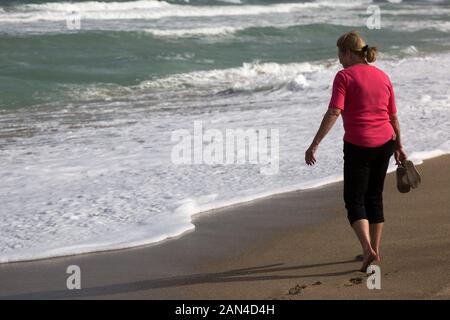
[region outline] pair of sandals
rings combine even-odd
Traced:
[[[412,189],[416,189],[421,182],[421,177],[419,173],[415,167],[412,161],[408,160],[402,160],[398,166],[396,171],[397,183],[397,189],[402,193],[407,193]]]

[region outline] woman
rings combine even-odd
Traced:
[[[377,48],[368,46],[360,35],[355,31],[350,31],[342,35],[337,42],[340,62],[344,68],[337,73],[334,79],[331,99],[326,113],[323,118],[319,129],[305,155],[305,160],[308,165],[313,165],[316,161],[315,154],[321,141],[333,126],[340,114],[342,115],[345,134],[343,138],[344,166],[344,200],[348,219],[360,242],[363,250],[363,263],[360,271],[365,272],[373,260],[380,261],[380,245],[384,219],[382,197],[384,182],[390,159],[393,153],[397,164],[407,158],[402,146],[393,89],[389,77],[381,70],[369,64],[376,60]]]

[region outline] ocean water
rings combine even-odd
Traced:
[[[53,2],[29,1],[2,1],[0,5],[0,239],[0,263],[123,248],[158,242],[194,229],[191,215],[211,209],[286,191],[316,187],[342,179],[342,120],[338,122],[319,147],[317,164],[311,168],[304,164],[304,152],[313,138],[330,98],[332,80],[340,67],[337,58],[336,39],[345,31],[358,29],[370,45],[377,45],[382,53],[375,65],[389,74],[394,87],[404,143],[409,157],[417,163],[427,158],[450,152],[450,76],[450,1],[309,1],[234,0],[146,1],[79,1]],[[277,174],[262,174],[259,164],[175,164],[171,157],[175,143],[171,135],[178,130],[194,131],[194,124],[201,122],[205,129],[236,129],[279,130],[279,161]],[[381,29],[368,29],[366,25],[369,5],[380,6]]]

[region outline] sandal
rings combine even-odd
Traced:
[[[406,170],[407,177],[410,185],[413,188],[417,188],[421,181],[421,177],[414,165],[412,161],[408,160],[404,160],[402,164]]]
[[[411,190],[411,186],[409,182],[406,168],[402,164],[398,164],[398,166],[396,170],[397,189],[402,193],[407,193]]]

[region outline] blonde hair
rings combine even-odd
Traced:
[[[368,46],[364,40],[355,29],[342,35],[341,35],[337,41],[337,46],[342,53],[349,51],[354,53],[370,63],[375,62],[377,57],[378,51],[377,47]]]

